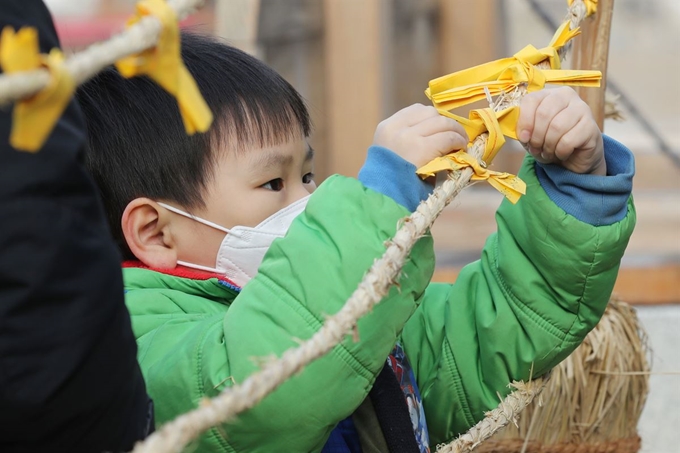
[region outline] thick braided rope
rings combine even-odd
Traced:
[[[161,22],[153,16],[146,16],[133,25],[106,41],[93,44],[85,50],[74,55],[65,62],[66,68],[78,85],[83,83],[108,66],[123,58],[140,52],[155,46],[158,41],[161,30]],[[31,71],[19,72],[0,76],[0,105],[4,105],[14,101],[32,96],[46,87],[50,81],[50,75],[46,69]],[[205,0],[168,0],[168,4],[172,7],[180,20],[186,17],[202,6]]]
[[[515,382],[511,385],[515,390],[502,400],[498,407],[486,413],[484,418],[467,432],[459,437],[454,441],[446,445],[438,446],[437,453],[461,453],[470,452],[487,439],[511,422],[515,422],[519,415],[534,399],[538,395],[542,392],[546,385],[549,378],[546,377],[535,380],[531,380],[527,383],[519,382]]]
[[[570,25],[572,29],[579,27],[582,22],[585,18],[587,14],[587,8],[583,0],[576,0],[569,6],[568,10],[567,17],[570,21]]]
[[[309,339],[283,353],[281,357],[266,364],[242,383],[228,388],[216,397],[204,400],[198,408],[181,415],[166,424],[144,441],[137,444],[132,453],[180,452],[186,445],[208,429],[230,420],[240,413],[254,406],[308,364],[326,354],[343,340],[345,336],[355,332],[358,320],[367,313],[387,295],[391,286],[396,282],[412,248],[419,239],[424,236],[445,207],[468,185],[473,171],[466,168],[452,173],[403,223],[391,241],[386,241],[387,248],[382,257],[375,261],[358,287],[339,312],[327,319],[322,327]],[[515,419],[518,415],[544,388],[546,379],[539,379],[528,383],[514,383],[515,390],[502,401],[499,407],[488,413],[486,418],[450,444],[440,447],[443,452],[467,452]],[[572,29],[577,27],[585,17],[586,10],[582,0],[576,0],[569,8]],[[526,90],[519,89],[496,102],[493,109],[498,111],[513,105],[518,105]],[[475,158],[480,159],[485,149],[488,134],[481,134],[467,150]],[[559,55],[564,58],[565,50]]]

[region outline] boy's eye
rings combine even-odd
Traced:
[[[279,178],[277,178],[268,182],[261,186],[263,188],[274,191],[280,191],[284,188],[283,179]]]
[[[315,174],[314,176],[314,174],[310,172],[310,173],[305,174],[302,179],[303,184],[309,184],[313,182]]]

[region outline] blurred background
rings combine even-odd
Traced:
[[[527,45],[547,46],[557,24],[565,18],[567,0],[208,0],[206,8],[184,21],[183,26],[220,36],[270,64],[300,91],[309,104],[315,126],[311,141],[318,154],[315,169],[319,182],[332,173],[356,176],[377,124],[395,111],[414,102],[428,103],[423,91],[432,78],[512,54]],[[635,153],[637,166],[634,191],[639,221],[624,260],[615,291],[626,301],[635,304],[652,341],[653,357],[652,391],[640,426],[644,452],[677,453],[680,439],[680,273],[680,0],[615,0],[608,65],[608,86],[626,120],[620,122],[606,120],[605,132],[627,145]],[[437,254],[437,281],[453,281],[462,265],[478,258],[486,237],[495,230],[493,214],[501,200],[500,194],[480,183],[464,192],[443,214],[433,228]],[[63,47],[73,52],[119,31],[134,8],[134,0],[44,0],[54,13]],[[508,143],[492,166],[503,171],[516,172],[525,151],[515,143]]]

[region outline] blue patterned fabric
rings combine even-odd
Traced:
[[[391,355],[388,358],[387,362],[395,373],[404,394],[408,408],[416,440],[420,449],[421,453],[430,453],[429,442],[429,435],[421,396],[418,389],[414,373],[406,356],[401,345],[397,344]]]
[[[430,453],[429,442],[429,436],[422,401],[413,371],[401,345],[397,344],[388,358],[387,363],[394,373],[404,394],[417,443],[421,453]],[[332,432],[321,453],[362,453],[361,446],[356,428],[351,416],[340,422]]]

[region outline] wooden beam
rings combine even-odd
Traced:
[[[636,305],[655,305],[680,304],[680,263],[667,263],[654,266],[621,267],[613,292],[625,302]],[[460,271],[461,267],[436,268],[432,281],[454,283]]]
[[[572,65],[575,69],[592,70],[600,70],[603,75],[601,88],[590,88],[578,87],[577,90],[582,99],[590,106],[600,129],[604,131],[605,95],[610,36],[614,4],[614,0],[598,0],[597,13],[585,19],[581,25],[582,34],[576,40],[574,47]]]
[[[259,57],[258,40],[258,30],[260,7],[260,0],[220,0],[215,3],[215,26],[214,33],[218,36],[224,38],[233,46],[251,54]]]
[[[619,274],[614,290],[624,301],[628,301],[633,304],[665,304],[680,303],[680,263],[668,263],[663,265],[644,267],[622,268]]]
[[[386,59],[388,54],[386,50],[389,40],[389,0],[324,0],[326,85],[327,92],[325,110],[327,117],[326,129],[329,160],[329,167],[333,172],[355,177],[365,158],[366,149],[370,146],[376,126],[388,115],[388,99],[384,83],[388,79]]]

